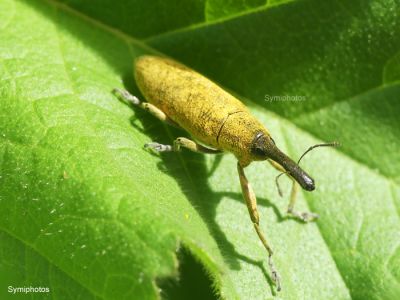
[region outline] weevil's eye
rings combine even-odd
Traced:
[[[251,145],[251,151],[252,155],[258,159],[262,160],[267,159],[266,142],[266,141],[268,138],[261,132],[259,133],[257,133],[254,138]]]
[[[252,147],[252,154],[257,157],[261,159],[265,159],[267,155],[266,154],[265,150],[262,148],[255,146],[257,147]]]

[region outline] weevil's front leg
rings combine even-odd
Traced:
[[[222,153],[224,151],[209,148],[201,145],[189,139],[182,137],[180,137],[175,140],[173,145],[166,145],[155,142],[145,144],[145,149],[151,149],[158,152],[163,152],[180,151],[180,148],[183,147],[195,152],[214,154]],[[158,119],[171,125],[180,128],[180,126],[172,120],[161,110],[152,104],[147,102],[142,102],[135,96],[129,93],[128,91],[116,88],[113,91],[114,94],[121,99],[136,106],[138,106],[149,112]]]
[[[181,150],[181,148],[185,148],[190,150],[194,152],[212,154],[218,154],[224,152],[216,149],[212,149],[201,145],[189,139],[182,137],[178,137],[180,138],[175,139],[173,145],[166,145],[155,142],[153,142],[145,144],[145,148],[153,150],[159,152],[169,152],[174,151],[176,152]]]
[[[269,256],[268,262],[271,272],[271,277],[273,281],[276,284],[278,292],[281,288],[280,277],[277,271],[274,266],[272,258],[273,252],[262,232],[259,226],[259,216],[258,212],[257,207],[256,197],[254,192],[246,177],[242,166],[238,161],[237,167],[239,175],[242,191],[249,213],[249,214],[259,238],[264,246],[268,252]]]
[[[300,219],[305,222],[309,222],[318,219],[318,214],[311,212],[301,212],[294,210],[294,206],[297,198],[297,193],[299,186],[299,185],[292,177],[292,187],[290,197],[290,199],[287,211],[288,214]]]
[[[305,222],[309,222],[314,220],[318,218],[318,214],[317,214],[310,212],[301,212],[294,210],[294,208],[297,198],[297,196],[299,185],[290,175],[286,173],[285,169],[279,164],[272,160],[268,160],[271,165],[278,170],[282,172],[285,172],[292,181],[292,186],[290,195],[290,199],[287,211],[288,214]]]
[[[138,106],[142,108],[147,111],[158,119],[169,124],[170,125],[180,128],[181,127],[172,120],[161,110],[152,104],[147,102],[143,102],[141,101],[135,96],[129,93],[128,91],[116,88],[112,91],[118,98],[135,106]]]

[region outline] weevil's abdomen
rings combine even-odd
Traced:
[[[249,151],[250,144],[256,133],[264,128],[249,112],[247,108],[241,102],[207,78],[192,70],[170,59],[153,56],[141,56],[135,62],[135,76],[138,87],[146,100],[158,107],[170,118],[186,130],[195,138],[207,145],[232,152],[239,157]]]

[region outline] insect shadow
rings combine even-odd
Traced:
[[[224,154],[215,155],[213,165],[208,169],[206,165],[205,154],[194,153],[184,149],[180,152],[158,153],[154,153],[148,152],[148,155],[155,155],[161,159],[157,165],[159,170],[176,180],[186,197],[202,218],[207,226],[209,231],[215,240],[226,263],[233,269],[240,269],[240,265],[239,260],[252,264],[261,269],[271,288],[272,293],[275,293],[273,287],[273,283],[264,265],[265,260],[255,260],[237,252],[234,246],[227,238],[216,221],[216,215],[217,207],[221,200],[225,197],[244,203],[243,197],[241,193],[227,192],[217,192],[213,190],[208,183],[208,179],[213,172],[218,168]],[[133,108],[134,114],[130,119],[132,126],[149,137],[149,142],[154,141],[164,144],[171,144],[176,137],[183,136],[189,137],[187,132],[162,123],[146,112],[136,107]],[[264,198],[258,198],[259,205],[270,207],[273,209],[279,221],[285,220],[276,206],[268,200]],[[253,226],[249,218],[248,227]],[[239,179],[232,184],[239,184]],[[242,212],[247,215],[247,209]]]

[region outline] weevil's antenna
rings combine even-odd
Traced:
[[[302,154],[297,163],[299,165],[300,162],[305,155],[314,149],[318,147],[326,147],[324,146],[336,147],[340,146],[340,143],[336,141],[333,141],[333,142],[317,144],[310,147]],[[276,176],[275,180],[278,191],[278,194],[282,197],[283,195],[282,190],[279,184],[279,179],[282,175],[287,174],[287,172],[283,172]]]
[[[323,147],[327,146],[336,147],[340,146],[340,143],[336,141],[333,141],[333,142],[318,144],[314,145],[310,147],[302,154],[297,163],[298,164],[299,164],[302,158],[309,152],[314,149],[318,147]]]
[[[282,197],[283,195],[283,193],[280,187],[279,182],[279,178],[283,175],[287,173],[285,172],[284,172],[280,173],[280,174],[276,176],[275,180],[278,191],[279,196]]]

